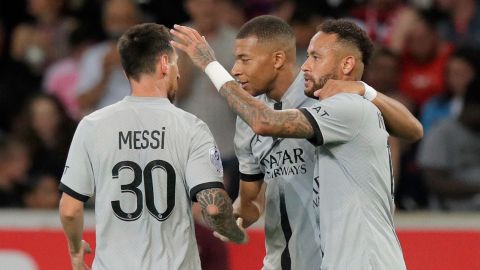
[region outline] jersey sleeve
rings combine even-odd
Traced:
[[[311,107],[303,108],[300,109],[312,126],[314,130],[314,137],[308,140],[315,145],[342,143],[349,141],[358,134],[364,115],[364,101],[362,97],[352,94],[339,94],[321,101]]]
[[[240,179],[246,181],[256,181],[263,180],[264,176],[263,172],[262,172],[257,160],[254,156],[252,150],[251,144],[254,139],[256,135],[251,129],[241,118],[237,117],[235,134],[234,141],[234,146],[236,155],[239,162]]]
[[[191,142],[189,156],[186,169],[186,179],[189,190],[190,197],[192,201],[196,201],[196,194],[200,191],[211,188],[224,188],[223,181],[223,171],[222,162],[219,150],[211,133],[206,124],[198,120],[195,125]]]
[[[76,199],[85,202],[94,194],[94,177],[92,165],[88,149],[88,143],[89,125],[84,119],[79,123],[71,144],[59,189]]]

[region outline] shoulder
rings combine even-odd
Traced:
[[[174,115],[173,117],[176,117],[178,125],[186,130],[192,131],[190,132],[194,137],[199,131],[205,131],[210,134],[211,134],[211,132],[207,124],[202,120],[195,115],[186,111],[183,110],[175,106],[172,106],[172,111]]]
[[[358,113],[360,110],[364,111],[365,107],[369,107],[376,108],[372,103],[366,100],[362,97],[356,94],[346,93],[341,93],[323,100],[317,103],[319,105],[323,105],[333,111],[337,111],[354,112]]]
[[[87,119],[92,122],[100,121],[104,119],[108,119],[113,117],[117,117],[117,113],[125,108],[123,99],[113,104],[106,106],[91,113],[85,116],[84,119]]]

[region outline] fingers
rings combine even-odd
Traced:
[[[189,36],[182,32],[178,31],[175,29],[171,29],[170,32],[173,36],[177,38],[178,41],[187,46],[191,44],[191,38]]]
[[[243,225],[243,218],[239,217],[240,218],[237,218],[236,222],[238,227],[243,230],[245,230],[244,226]]]
[[[215,231],[213,233],[214,237],[218,238],[219,239],[224,242],[230,242],[230,239]]]
[[[194,29],[186,26],[176,25],[175,23],[174,28],[175,30],[189,37],[191,40],[196,41],[202,41],[204,40],[200,34]]]
[[[88,254],[92,252],[91,248],[89,244],[89,243],[84,240],[82,240],[82,244],[83,246],[84,252]]]
[[[171,42],[170,40],[170,44],[177,49],[178,49],[185,52],[186,54],[187,52],[187,48],[188,50],[187,46],[184,45],[178,42],[172,40]]]

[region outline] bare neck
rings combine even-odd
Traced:
[[[281,100],[281,99],[287,91],[292,83],[294,82],[298,73],[298,69],[296,68],[294,64],[292,64],[286,67],[285,68],[285,69],[278,73],[272,86],[272,88],[267,94],[268,97],[277,101],[277,102]]]
[[[130,83],[132,90],[132,96],[145,97],[161,97],[168,98],[168,93],[165,81],[163,80],[158,81],[152,76],[143,76],[137,81],[130,78]]]

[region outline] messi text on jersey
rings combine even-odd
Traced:
[[[165,127],[162,127],[161,131],[157,130],[151,130],[153,131],[145,130],[141,130],[119,131],[118,134],[119,150],[126,149],[145,149],[149,148],[154,149],[164,149],[164,144],[166,132]]]

